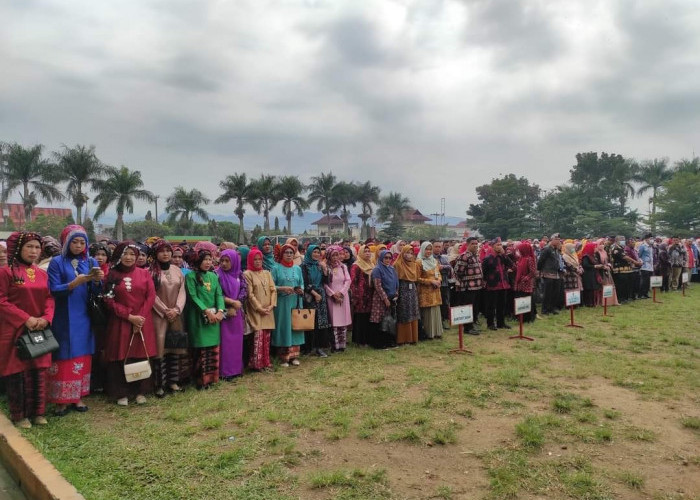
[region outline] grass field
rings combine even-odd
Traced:
[[[609,310],[614,317],[603,318],[602,309],[578,310],[576,320],[584,329],[566,328],[568,313],[550,317],[525,328],[537,341],[508,340],[506,330],[465,338],[473,356],[448,353],[457,343],[456,329],[446,332],[445,338],[387,351],[352,348],[327,359],[303,358],[301,367],[278,368],[272,373],[252,374],[203,392],[192,390],[138,407],[121,408],[99,397],[89,398],[90,412],[51,419],[49,427],[24,433],[88,499],[348,499],[461,498],[687,499],[700,497],[700,289],[696,285],[685,298],[677,293],[662,295],[663,305],[642,301]]]

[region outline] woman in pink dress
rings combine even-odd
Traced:
[[[324,285],[328,299],[328,306],[330,318],[334,336],[334,351],[344,351],[346,347],[347,328],[351,323],[351,318],[350,303],[348,293],[351,283],[351,278],[347,267],[341,262],[342,256],[342,248],[336,245],[328,247],[326,256],[329,264],[329,269],[328,282]]]

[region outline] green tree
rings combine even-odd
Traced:
[[[532,184],[524,177],[517,178],[513,173],[500,178],[493,179],[491,183],[476,188],[477,196],[481,203],[470,205],[467,213],[471,227],[476,229],[487,238],[494,238],[498,236],[505,239],[530,234],[537,228],[536,206],[540,198],[540,189],[538,185]]]
[[[132,171],[123,165],[121,168],[107,167],[105,178],[96,181],[95,188],[98,193],[94,198],[97,208],[93,217],[96,221],[113,203],[116,208],[117,217],[116,226],[116,239],[123,240],[124,212],[133,213],[134,200],[153,202],[154,194],[144,189],[140,171]]]
[[[209,235],[210,235],[219,239],[222,241],[234,241],[237,236],[239,232],[239,228],[237,224],[229,221],[217,221],[209,220],[210,229]],[[212,227],[212,223],[216,224]]]
[[[88,238],[89,241],[94,243],[96,241],[96,237],[94,224],[91,218],[86,216],[82,224],[86,231]]]
[[[635,194],[633,183],[637,168],[636,163],[618,154],[610,154],[603,152],[600,156],[595,151],[586,153],[578,153],[576,157],[577,163],[570,171],[571,176],[570,181],[574,187],[579,187],[590,196],[603,198],[616,201],[619,206],[619,216],[625,216],[627,200]]]
[[[308,198],[309,203],[316,203],[316,209],[321,211],[326,217],[330,218],[330,214],[336,211],[338,207],[335,200],[334,189],[337,183],[337,180],[333,172],[319,174],[311,178],[311,182],[308,186],[309,193]]]
[[[351,214],[348,207],[357,205],[359,195],[357,185],[351,182],[347,182],[341,181],[336,184],[333,189],[333,195],[334,201],[340,210],[340,216],[343,222],[343,233],[348,235],[349,218]]]
[[[37,204],[39,196],[49,202],[56,200],[61,200],[65,197],[55,185],[55,177],[52,173],[52,166],[46,159],[42,158],[43,145],[37,145],[27,148],[16,143],[7,145],[6,164],[3,169],[2,176],[4,184],[4,189],[1,202],[5,203],[13,191],[17,190],[24,206],[24,223],[31,221],[31,211]]]
[[[52,236],[58,239],[62,231],[67,225],[75,223],[73,217],[64,217],[53,215],[48,215],[40,214],[32,221],[26,223],[24,229],[28,231],[36,232],[43,236]]]
[[[251,204],[258,214],[263,215],[264,219],[264,231],[268,232],[270,229],[270,212],[277,204],[279,200],[277,189],[277,180],[275,176],[271,175],[262,174],[260,178],[252,181],[252,192],[253,194]]]
[[[188,191],[179,185],[171,195],[167,197],[165,210],[168,214],[167,221],[169,225],[177,225],[178,228],[182,228],[185,235],[191,229],[195,215],[205,221],[209,221],[209,215],[203,207],[211,201],[200,191],[196,189],[192,189]]]
[[[83,189],[89,186],[95,188],[95,182],[103,177],[105,173],[105,168],[96,155],[94,146],[77,145],[73,148],[63,145],[61,151],[52,153],[57,165],[53,178],[61,182],[67,182],[66,191],[76,207],[77,223],[82,224],[82,209],[89,198]]]
[[[357,191],[357,203],[360,204],[361,212],[358,216],[362,221],[362,225],[360,237],[363,240],[369,237],[369,228],[367,221],[373,216],[373,205],[378,205],[379,203],[381,189],[377,186],[373,186],[368,180],[365,183],[358,186]]]
[[[150,237],[164,237],[172,234],[172,228],[166,224],[156,223],[153,219],[151,220],[136,221],[124,224],[123,228],[124,234],[124,238],[132,239],[136,241],[144,241]],[[118,236],[117,239],[121,239]]]
[[[236,242],[239,244],[245,243],[244,221],[245,209],[245,204],[251,204],[253,197],[253,187],[248,181],[245,173],[240,174],[235,174],[227,176],[224,180],[220,181],[219,185],[225,192],[214,201],[218,204],[225,203],[235,199],[235,205],[234,214],[238,217],[239,223],[239,233]]]
[[[277,188],[279,200],[282,202],[282,210],[287,222],[286,234],[292,234],[291,224],[292,218],[295,212],[298,216],[303,216],[304,210],[309,208],[309,204],[302,195],[305,190],[303,183],[295,176],[285,176],[280,179]]]
[[[671,179],[673,173],[668,167],[668,159],[665,158],[661,159],[648,160],[642,163],[633,179],[640,185],[637,191],[637,196],[641,196],[650,191],[652,192],[649,200],[651,204],[651,213],[649,217],[649,223],[651,232],[656,235],[656,206],[658,196],[665,182]]]
[[[677,172],[700,173],[700,158],[695,156],[691,159],[682,159],[676,162],[674,169]]]
[[[690,171],[682,170],[676,172],[672,178],[664,184],[664,188],[657,201],[658,208],[657,219],[659,226],[667,232],[684,236],[694,236],[700,233],[700,172],[696,173]]]
[[[381,198],[377,212],[379,222],[389,222],[389,225],[382,230],[382,233],[393,239],[399,236],[403,233],[403,220],[404,212],[410,209],[410,200],[397,192],[391,192],[386,196]]]

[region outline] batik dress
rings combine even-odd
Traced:
[[[273,332],[271,341],[272,345],[278,348],[279,356],[282,361],[286,362],[299,357],[300,347],[304,342],[304,331],[292,331],[292,309],[299,308],[303,298],[294,293],[281,293],[278,288],[277,295],[277,306],[274,311],[275,321],[275,328]],[[282,287],[303,288],[304,284],[300,267],[293,265],[289,267],[278,265],[272,269],[272,276],[276,287]]]

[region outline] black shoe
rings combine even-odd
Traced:
[[[72,409],[71,405],[67,405],[61,410],[56,410],[54,411],[54,415],[60,417],[66,416]]]
[[[494,325],[489,325],[488,328],[489,330],[496,331],[497,329],[498,328]]]
[[[559,313],[559,311],[557,310],[555,310],[551,312],[551,314],[556,315],[560,314]]]
[[[479,330],[473,329],[475,330],[472,330],[465,332],[466,334],[476,336],[480,335],[480,330]]]
[[[78,406],[77,404],[73,404],[71,408],[77,412],[83,413],[88,411],[89,409],[87,405]]]
[[[508,325],[505,324],[500,326],[499,325],[498,329],[504,329],[509,330],[512,328]]]

